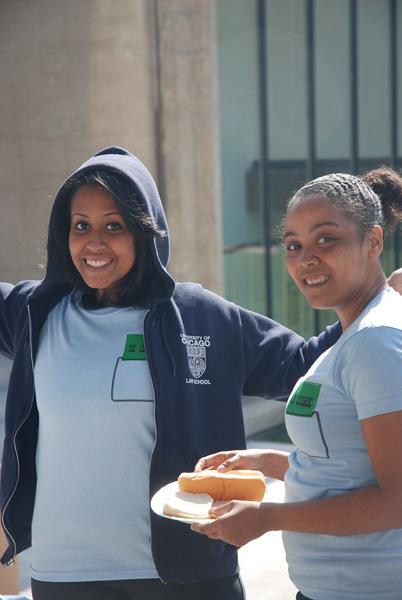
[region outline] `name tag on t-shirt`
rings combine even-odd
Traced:
[[[295,416],[310,417],[314,414],[320,392],[321,384],[308,381],[303,381],[298,387],[289,400],[286,409],[286,414]]]
[[[145,349],[144,338],[143,334],[128,334],[126,340],[124,351],[122,356],[122,360],[147,360]]]
[[[127,334],[123,352],[117,359],[113,375],[111,393],[111,399],[116,402],[153,402],[154,399],[153,388],[148,365],[143,334]]]

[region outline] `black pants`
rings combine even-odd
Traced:
[[[313,600],[305,596],[300,592],[298,592],[296,596],[296,600]]]
[[[33,600],[245,600],[245,592],[239,575],[226,578],[185,585],[177,584],[164,584],[158,580],[154,579],[111,581],[105,581],[62,583],[44,582],[32,579],[32,588]]]

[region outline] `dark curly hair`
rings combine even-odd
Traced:
[[[381,200],[382,208],[383,212],[384,228],[387,233],[392,233],[398,224],[402,219],[402,177],[394,170],[387,166],[379,166],[381,167],[368,172],[362,176],[362,180],[369,185]]]

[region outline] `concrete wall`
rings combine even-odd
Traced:
[[[156,0],[156,25],[159,78],[160,134],[161,182],[167,202],[167,209],[172,237],[172,260],[174,273],[179,280],[196,280],[216,291],[223,291],[222,234],[220,192],[220,169],[218,131],[217,56],[214,1],[209,0]]]
[[[100,0],[4,0],[0,7],[0,53],[2,57],[0,72],[0,166],[0,278],[13,280],[39,276],[38,264],[42,258],[38,250],[43,248],[51,198],[66,175],[96,150],[113,143],[127,146],[139,154],[151,169],[155,169],[153,114],[150,59],[146,1],[120,0],[116,2]]]
[[[40,276],[39,263],[43,261],[48,214],[53,195],[68,174],[95,151],[110,144],[126,146],[144,161],[159,183],[170,221],[173,238],[172,272],[181,279],[199,279],[208,287],[221,291],[219,170],[216,134],[216,88],[214,26],[214,3],[207,0],[9,0],[0,2],[0,158],[0,279],[13,281]]]

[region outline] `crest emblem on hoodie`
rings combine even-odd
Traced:
[[[201,348],[187,347],[187,351],[188,363],[190,371],[193,376],[198,379],[202,376],[206,369],[206,348]]]
[[[180,333],[181,341],[186,347],[187,359],[189,369],[191,374],[194,379],[186,379],[186,383],[197,383],[210,384],[209,380],[202,380],[200,379],[205,372],[207,367],[207,350],[210,346],[210,336],[193,336]]]

